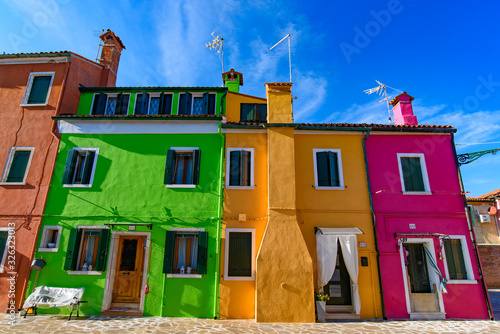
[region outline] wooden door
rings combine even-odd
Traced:
[[[144,261],[145,236],[121,236],[119,240],[119,246],[117,256],[117,261],[116,268],[113,291],[113,303],[140,303]]]
[[[424,244],[413,244],[409,243],[404,245],[405,249],[408,253],[407,254],[407,264],[408,271],[410,278],[410,293],[430,293],[431,291],[429,277],[428,272],[426,255],[424,249]]]
[[[350,284],[350,277],[346,267],[344,261],[340,244],[338,244],[338,250],[335,270],[333,275],[330,281],[324,288],[325,292],[330,295],[330,299],[327,302],[328,305],[352,305],[351,297]]]

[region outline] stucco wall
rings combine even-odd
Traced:
[[[498,214],[492,215],[490,217],[490,222],[481,223],[479,215],[488,215],[488,209],[490,206],[494,206],[494,200],[490,203],[480,202],[473,203],[469,202],[468,205],[474,206],[472,211],[474,222],[474,228],[476,239],[479,244],[495,244],[500,245],[500,239],[497,222],[497,218]]]

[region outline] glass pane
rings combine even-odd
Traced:
[[[340,285],[336,285],[330,284],[329,286],[330,298],[337,298],[342,297],[341,288],[341,286]]]
[[[193,101],[193,105],[192,110],[193,110],[192,114],[195,115],[201,115],[203,112],[203,98],[201,97],[194,97]]]
[[[105,113],[107,115],[114,115],[115,113],[116,106],[117,102],[117,97],[110,97],[108,96],[106,108]]]
[[[32,151],[15,151],[7,179],[6,182],[23,182],[26,171],[27,166],[31,152]]]
[[[157,115],[158,114],[160,99],[159,97],[151,97],[150,101],[149,114],[153,115]]]
[[[28,104],[44,104],[46,101],[49,86],[51,80],[51,76],[36,76],[33,80],[33,82],[28,100]]]
[[[336,269],[334,272],[330,281],[336,282],[340,282],[341,277],[340,274],[340,270]]]
[[[177,154],[177,152],[175,156],[174,173],[174,184],[192,184],[193,160],[193,153],[185,153]]]
[[[120,267],[119,270],[122,271],[135,271],[135,265],[137,252],[138,240],[136,239],[123,239],[122,242],[123,242],[122,247]]]

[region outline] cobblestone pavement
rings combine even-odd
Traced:
[[[95,316],[75,318],[67,322],[67,316],[47,315],[29,316],[25,319],[17,317],[15,326],[11,324],[6,315],[1,315],[0,320],[0,333],[31,333],[118,333],[122,334],[131,333],[227,333],[231,334],[242,333],[284,334],[293,333],[343,333],[347,334],[370,333],[398,334],[415,333],[444,333],[448,334],[461,333],[500,333],[500,321],[458,321],[369,321],[335,322],[311,324],[270,324],[256,323],[251,320],[220,320],[150,317],[123,317]],[[490,295],[496,318],[500,320],[500,289],[490,289]]]

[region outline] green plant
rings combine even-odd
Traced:
[[[323,301],[328,301],[330,298],[328,294],[323,291],[320,291],[316,293],[316,300]]]

